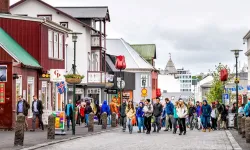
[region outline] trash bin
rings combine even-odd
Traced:
[[[229,113],[228,116],[228,122],[227,127],[230,128],[234,128],[234,123],[235,113]]]

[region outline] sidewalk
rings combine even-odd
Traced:
[[[237,130],[229,130],[235,139],[242,149],[243,150],[250,150],[250,143],[246,143],[246,139],[241,137],[241,135],[239,135]]]
[[[60,140],[65,139],[76,136],[82,136],[90,134],[92,132],[88,132],[88,128],[84,127],[76,126],[76,135],[73,136],[71,129],[70,131],[66,131],[66,135],[57,135],[55,136],[55,140],[47,140],[47,130],[45,129],[44,131],[40,130],[36,130],[35,132],[26,131],[24,135],[24,146],[22,147],[14,147],[14,138],[15,132],[13,131],[0,131],[0,150],[16,150],[40,144],[57,140]],[[106,131],[101,129],[103,127],[100,125],[95,125],[94,128],[94,134],[95,132]],[[109,130],[114,129],[116,128],[111,128],[109,125],[106,130]]]

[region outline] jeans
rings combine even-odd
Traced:
[[[181,134],[183,131],[186,132],[186,121],[185,123],[186,118],[179,118],[179,126]]]
[[[167,130],[169,126],[171,130],[172,129],[173,117],[173,115],[166,115],[166,128]]]
[[[142,117],[138,117],[138,127],[140,132],[142,127],[144,130],[143,120],[145,119]]]
[[[124,132],[126,130],[126,126],[127,118],[125,117],[120,117],[121,121],[121,125],[122,125]]]
[[[193,122],[194,116],[189,116],[188,119],[191,131],[193,128]]]
[[[154,131],[156,131],[156,126],[158,131],[161,129],[160,121],[161,117],[159,116],[160,117],[155,117],[154,124],[153,122],[154,126]]]
[[[220,127],[222,127],[220,126],[222,122],[221,118],[221,114],[220,113],[217,119],[217,126],[220,131]],[[225,125],[222,126],[223,128],[224,126]]]
[[[66,117],[67,119],[67,129],[69,129],[70,122],[70,120],[72,124],[73,117],[72,116],[68,116]]]
[[[203,126],[204,129],[210,128],[211,127],[210,122],[210,116],[203,116],[204,121]]]
[[[32,129],[35,130],[36,117],[37,118],[38,117],[39,123],[41,126],[43,131],[44,129],[42,118],[42,114],[39,114],[39,112],[33,112],[32,125]]]
[[[150,115],[149,117],[145,117],[144,119],[144,123],[148,133],[149,132],[151,131],[151,119],[152,117]]]
[[[86,124],[87,126],[89,122],[89,114],[85,114],[85,118]]]
[[[178,131],[177,130],[177,128],[178,118],[174,118],[173,125],[174,132]]]
[[[134,131],[133,130],[132,119],[128,118],[128,122],[127,123],[129,131],[130,132]]]

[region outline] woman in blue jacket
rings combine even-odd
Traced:
[[[107,105],[107,100],[104,100],[101,108],[101,115],[103,113],[107,113],[107,117],[109,118],[110,112],[110,108],[108,104]],[[110,121],[108,120],[107,118],[108,122]],[[111,123],[107,123],[109,124]]]
[[[139,108],[138,106],[136,113],[136,117],[138,118],[138,126],[139,130],[138,133],[141,133],[141,128],[143,128],[143,133],[144,131],[143,122],[144,118],[143,120],[144,116],[143,108],[143,104],[141,101],[139,104]]]
[[[210,105],[208,104],[206,100],[203,100],[203,105],[201,110],[202,112],[202,116],[204,120],[203,121],[203,132],[206,132],[206,129],[209,129],[209,133],[211,131],[210,118],[212,110]]]

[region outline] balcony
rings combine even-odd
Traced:
[[[106,43],[105,38],[104,36],[100,36],[100,34],[94,34],[92,35],[91,36],[91,44],[92,50],[96,50],[101,48],[105,48],[105,41]]]
[[[106,73],[104,72],[93,72],[95,71],[91,72],[93,71],[90,72],[89,70],[88,75],[88,83],[95,84],[105,84],[106,82]]]

